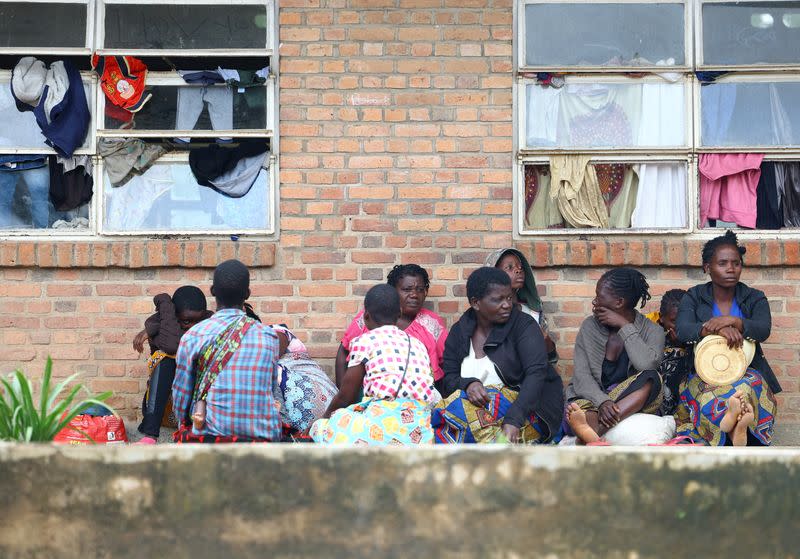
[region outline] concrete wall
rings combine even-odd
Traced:
[[[224,557],[460,557],[503,558],[796,557],[800,544],[800,504],[796,497],[800,479],[800,450],[631,449],[468,447],[375,450],[282,445],[128,448],[122,447],[88,448],[0,444],[0,556],[7,559],[52,558],[160,557],[201,559]]]
[[[58,241],[13,240],[0,243],[0,373],[21,366],[38,375],[48,353],[54,357],[58,376],[80,371],[93,390],[113,389],[118,394],[112,403],[127,417],[135,417],[146,381],[145,362],[131,349],[131,340],[152,308],[152,295],[192,282],[208,290],[212,266],[224,258],[238,257],[253,267],[253,302],[264,320],[286,322],[330,370],[339,338],[369,286],[384,280],[393,264],[415,262],[431,272],[430,306],[451,324],[465,307],[464,280],[492,249],[513,244],[530,256],[562,355],[561,373],[569,377],[573,344],[579,323],[588,313],[596,279],[609,266],[628,264],[643,267],[657,297],[671,287],[686,287],[704,280],[699,270],[701,239],[684,235],[513,239],[512,0],[281,0],[280,5],[280,241],[187,239]],[[800,242],[768,239],[748,241],[744,281],[767,292],[772,304],[775,328],[764,350],[786,390],[779,398],[779,424],[795,427],[800,423],[800,317]]]

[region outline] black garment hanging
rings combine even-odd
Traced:
[[[761,166],[761,174],[757,188],[757,212],[756,229],[780,229],[783,225],[783,211],[781,207],[781,199],[776,180],[775,162],[763,162]]]

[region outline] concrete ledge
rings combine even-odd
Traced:
[[[121,447],[70,447],[0,444],[0,558],[168,557],[197,559],[223,557],[501,557],[505,558],[556,557],[790,557],[800,549],[800,450],[788,449],[642,448],[638,449],[466,447],[415,450],[332,448],[292,445]]]

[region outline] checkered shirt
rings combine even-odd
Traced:
[[[390,325],[370,330],[351,341],[348,359],[348,367],[363,363],[366,371],[363,383],[365,396],[383,399],[408,398],[428,403],[432,399],[433,377],[427,350],[423,343],[394,326]],[[409,350],[409,339],[411,344],[411,350],[407,373],[398,394],[398,386],[402,377]]]
[[[277,404],[273,396],[273,385],[277,382],[276,361],[279,352],[278,339],[273,330],[257,322],[250,327],[243,338],[240,346],[231,357],[208,391],[205,427],[200,431],[192,430],[195,435],[236,436],[279,441],[281,434],[281,424]],[[175,415],[179,421],[184,421],[190,411],[195,383],[194,364],[201,353],[229,325],[243,316],[243,311],[236,309],[224,309],[190,329],[181,339],[176,358],[177,368],[173,388],[173,404]]]

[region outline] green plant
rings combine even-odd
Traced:
[[[77,384],[67,391],[66,387],[79,375],[73,374],[55,386],[51,388],[52,359],[48,356],[41,384],[38,409],[34,401],[32,383],[19,368],[5,378],[0,378],[3,390],[0,396],[0,440],[31,442],[43,442],[50,441],[76,416],[92,405],[99,405],[113,395],[110,391],[94,396],[81,384]],[[86,392],[89,397],[73,403],[80,391]],[[62,393],[66,393],[62,400],[57,402]]]

